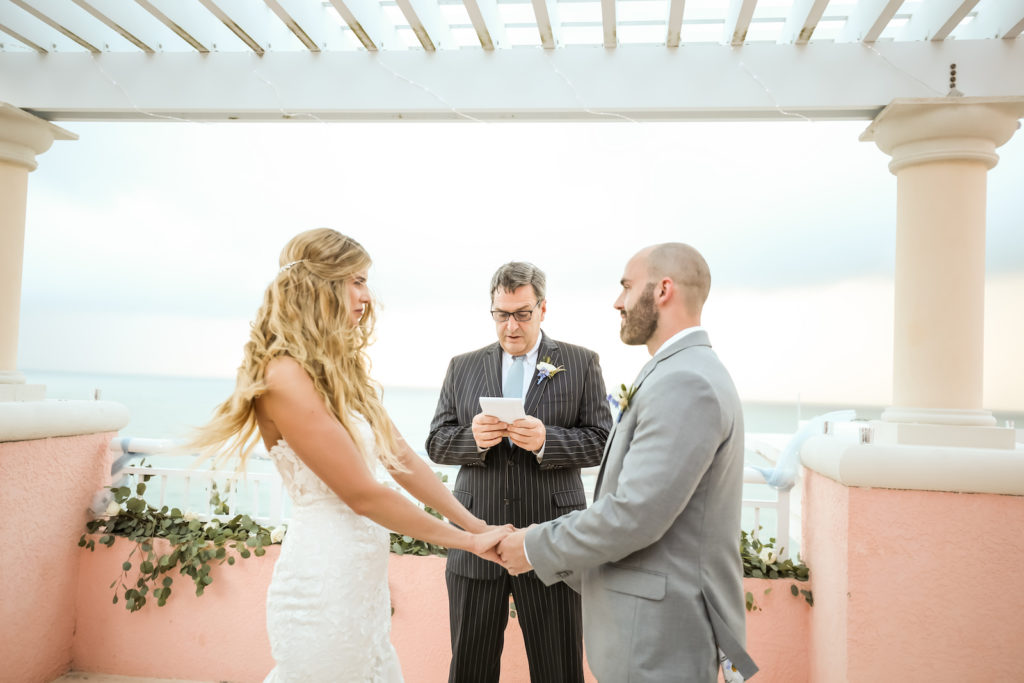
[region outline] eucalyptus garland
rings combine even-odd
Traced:
[[[766,542],[760,541],[755,532],[740,531],[740,551],[743,567],[743,576],[748,578],[793,579],[799,582],[806,582],[809,578],[809,569],[798,557],[795,563],[792,558],[780,559],[774,536]],[[793,596],[803,596],[809,605],[813,606],[813,596],[812,591],[801,589],[794,583],[789,586]],[[752,592],[745,593],[746,610],[751,611],[758,611]],[[764,593],[771,592],[769,587]]]

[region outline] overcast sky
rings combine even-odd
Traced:
[[[324,225],[353,235],[375,258],[370,282],[383,305],[374,351],[374,375],[386,385],[440,386],[449,357],[494,340],[487,293],[490,275],[503,261],[530,260],[548,273],[548,314],[543,327],[551,336],[598,350],[608,384],[630,383],[646,358],[646,349],[625,347],[618,339],[618,314],[611,308],[626,259],[640,248],[660,241],[685,241],[700,249],[710,264],[714,285],[703,319],[719,354],[731,370],[744,399],[888,404],[891,398],[892,279],[897,187],[882,151],[857,139],[869,122],[793,123],[683,123],[501,124],[441,123],[319,124],[64,123],[80,140],[55,143],[30,178],[19,350],[20,369],[233,377],[252,318],[286,241],[299,231]],[[1024,191],[1024,133],[1000,149],[1001,162],[989,173],[985,408],[1024,410]]]

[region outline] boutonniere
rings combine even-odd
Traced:
[[[537,382],[538,386],[545,378],[549,378],[566,369],[562,366],[555,367],[551,361],[550,356],[546,356],[542,361],[537,363],[536,367],[538,376]]]
[[[634,385],[627,388],[625,384],[622,384],[615,394],[608,394],[607,398],[611,405],[619,411],[616,421],[618,422],[628,408],[633,397],[637,389]]]

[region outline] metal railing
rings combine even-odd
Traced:
[[[164,506],[177,507],[183,512],[193,513],[202,521],[230,519],[236,512],[243,512],[264,526],[275,526],[288,522],[290,503],[280,476],[271,467],[265,472],[249,471],[242,473],[197,468],[189,464],[181,467],[135,464],[136,460],[157,456],[184,460],[195,456],[181,450],[180,443],[173,440],[118,437],[111,441],[110,448],[115,458],[111,473],[113,485],[130,487],[134,493],[137,484],[146,481],[146,501],[158,509]],[[791,502],[790,491],[771,488],[775,499],[743,498],[743,506],[754,511],[754,535],[762,524],[762,510],[774,510],[777,522],[774,536],[781,547],[780,557],[786,558],[794,542],[790,532]],[[744,468],[744,483],[766,484],[765,474],[749,466]],[[217,514],[215,504],[210,501],[215,490],[220,499],[228,504],[231,514]],[[265,460],[265,456],[253,455],[255,461]],[[447,481],[450,488],[454,483],[454,476]],[[594,492],[587,490],[588,501]]]

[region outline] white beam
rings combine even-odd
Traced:
[[[679,46],[681,38],[681,30],[684,12],[685,0],[670,0],[666,41],[667,47],[674,48]]]
[[[614,48],[618,45],[617,36],[617,21],[615,0],[601,0],[603,36],[603,46],[606,48]]]
[[[532,0],[535,15],[542,46],[546,49],[555,49],[559,44],[559,35],[561,26],[558,13],[556,0]]]
[[[837,42],[859,42],[871,43],[875,42],[899,9],[905,0],[858,0],[854,12],[849,16]]]
[[[329,0],[348,25],[363,46],[369,51],[375,52],[382,49],[395,50],[401,50],[405,49],[398,36],[393,25],[386,16],[377,0]]]
[[[102,69],[88,53],[38,55],[31,52],[0,53],[0,91],[9,102],[52,120],[149,120],[153,114],[200,120],[282,120],[308,113],[324,120],[461,120],[464,114],[483,120],[646,120],[793,119],[799,116],[822,120],[871,118],[896,97],[932,97],[947,92],[948,64],[957,63],[960,82],[970,83],[971,96],[1024,95],[1024,41],[881,42],[868,51],[860,44],[811,43],[798,49],[772,43],[752,43],[740,49],[714,44],[694,45],[675,51],[652,45],[611,51],[583,47],[554,50],[472,50],[388,52],[369,59],[362,53],[269,52],[262,58],[246,53],[103,54]],[[382,67],[400,77],[382,77]]]
[[[777,43],[805,44],[809,41],[830,0],[794,0]]]
[[[724,27],[723,42],[735,46],[743,44],[758,0],[730,0],[729,6]]]
[[[1018,0],[989,0],[981,5],[971,23],[965,27],[963,31],[958,33],[958,37],[965,39],[1014,39],[1024,31],[1024,4]]]
[[[979,0],[931,0],[926,3],[922,3],[903,27],[897,39],[902,40],[924,40],[941,41],[946,39],[949,35],[979,2]]]
[[[458,46],[450,30],[449,25],[442,15],[437,0],[395,0],[423,48],[428,51],[434,51],[438,49],[457,49]]]
[[[507,42],[504,24],[497,8],[497,0],[462,0],[484,50],[490,51],[506,46]]]

